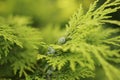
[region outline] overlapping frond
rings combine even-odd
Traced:
[[[78,10],[71,18],[68,25],[67,26],[66,34],[65,35],[66,41],[64,44],[60,45],[50,45],[57,51],[51,55],[46,55],[45,59],[47,60],[48,64],[58,70],[58,71],[63,69],[65,65],[66,65],[71,68],[71,69],[73,72],[77,72],[78,71],[76,67],[79,65],[80,68],[85,69],[83,68],[87,69],[85,75],[90,75],[87,72],[88,69],[92,74],[95,69],[96,65],[100,66],[100,64],[105,72],[105,73],[109,80],[119,80],[120,78],[118,74],[120,74],[120,70],[117,67],[110,63],[111,62],[115,63],[113,62],[119,63],[120,61],[120,56],[119,52],[120,46],[120,34],[119,36],[120,29],[114,29],[109,27],[105,27],[105,25],[103,24],[110,23],[118,25],[119,25],[119,21],[112,20],[110,19],[112,16],[108,15],[115,12],[119,9],[120,9],[120,0],[116,0],[112,1],[113,0],[108,0],[100,6],[98,7],[96,7],[99,0],[97,0],[91,5],[90,6],[89,10],[85,13],[81,5],[80,8]],[[80,73],[77,76],[79,77],[70,80],[74,80],[82,77],[83,78]],[[70,70],[69,68],[69,70],[65,70],[68,71],[68,75]],[[112,73],[117,74],[113,76]],[[109,65],[109,69],[108,67]]]

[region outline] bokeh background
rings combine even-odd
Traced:
[[[86,9],[90,6],[87,6],[95,0],[0,0],[0,15],[3,16],[7,16],[12,15],[17,16],[15,15],[23,16],[27,16],[32,17],[33,23],[34,21],[34,26],[39,27],[37,26],[41,27],[39,26],[45,26],[45,25],[50,23],[54,24],[58,24],[60,25],[65,24],[73,13],[74,13],[81,3],[83,4],[85,10]]]
[[[8,17],[6,18],[11,17],[11,16],[15,18],[12,18],[9,20],[14,21],[20,20],[18,21],[24,22],[24,20],[29,20],[31,26],[35,28],[39,28],[38,29],[41,33],[45,42],[49,44],[51,43],[55,43],[59,37],[61,37],[65,32],[65,26],[68,22],[70,18],[71,15],[78,9],[80,4],[82,4],[85,11],[89,8],[90,3],[94,3],[92,2],[96,0],[0,0],[0,16],[3,17]],[[97,73],[96,78],[95,80],[101,80],[102,77],[102,80],[106,80],[105,76],[103,71],[100,70],[102,69],[98,67],[97,71],[95,72]],[[115,19],[120,20],[120,11],[110,15],[113,15],[113,19]],[[106,0],[100,0],[100,4],[99,2],[98,6],[104,2]],[[89,78],[88,80],[90,80]]]

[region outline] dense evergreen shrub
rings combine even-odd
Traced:
[[[19,79],[26,80],[77,80],[90,79],[94,80],[94,77],[97,75],[95,71],[96,71],[98,67],[102,68],[103,71],[107,78],[107,80],[120,80],[120,75],[119,77],[120,71],[119,66],[120,60],[120,28],[114,28],[107,26],[106,27],[106,23],[114,24],[120,26],[120,22],[115,20],[111,20],[112,15],[111,17],[109,14],[113,13],[120,9],[120,0],[108,0],[103,4],[97,8],[97,4],[99,0],[97,0],[92,4],[91,4],[89,9],[86,13],[83,9],[81,5],[77,12],[74,13],[66,27],[66,31],[64,35],[57,40],[59,41],[53,44],[49,44],[45,43],[39,30],[33,28],[28,25],[30,25],[30,21],[28,18],[15,16],[17,17],[0,18],[0,76],[1,80],[5,79],[8,80],[10,79],[15,80],[21,80]]]

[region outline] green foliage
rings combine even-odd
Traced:
[[[36,29],[30,28],[32,27],[27,26],[26,22],[20,23],[20,19],[22,21],[24,21],[24,16],[23,18],[17,17],[12,17],[8,19],[1,18],[0,29],[0,43],[1,41],[0,48],[0,57],[1,55],[0,61],[0,65],[1,67],[8,64],[7,68],[9,68],[10,67],[12,72],[10,73],[12,74],[13,71],[15,75],[16,74],[19,73],[20,78],[21,77],[23,73],[26,77],[27,74],[25,70],[33,71],[32,68],[34,68],[34,64],[36,63],[36,58],[38,51],[38,47],[41,43],[41,38],[39,33]],[[4,76],[0,76],[3,77],[7,75],[2,75]]]
[[[89,9],[86,13],[81,5],[77,12],[72,16],[66,28],[65,34],[63,36],[56,34],[58,33],[62,34],[62,30],[58,27],[59,28],[51,28],[49,27],[46,28],[41,30],[41,35],[38,29],[33,28],[29,26],[31,22],[27,17],[20,17],[18,16],[14,17],[10,16],[9,18],[0,18],[0,73],[0,77],[6,78],[8,77],[12,79],[12,77],[16,79],[20,79],[22,78],[28,80],[78,80],[94,78],[96,75],[95,71],[97,71],[97,67],[102,67],[102,69],[106,76],[108,80],[120,80],[120,68],[119,70],[120,65],[118,65],[120,62],[120,28],[114,28],[106,26],[106,23],[114,24],[119,26],[120,22],[115,20],[111,20],[112,16],[110,16],[110,14],[116,12],[119,8],[120,10],[120,0],[108,0],[104,3],[101,6],[97,7],[97,2],[98,4],[99,0],[97,0],[92,4],[90,5]],[[60,39],[56,40],[58,37],[62,37]],[[45,38],[42,41],[41,38]],[[7,70],[7,73],[3,72]],[[55,29],[55,31],[51,31],[54,29]]]
[[[114,1],[108,0],[103,4],[100,7],[96,8],[96,6],[98,2],[98,0],[91,5],[90,6],[89,10],[85,13],[81,5],[80,8],[71,18],[67,27],[67,30],[65,36],[66,40],[67,40],[65,44],[61,45],[51,45],[49,46],[53,46],[56,51],[56,53],[51,55],[43,56],[44,55],[39,55],[39,56],[42,60],[44,57],[47,61],[47,63],[55,69],[55,73],[60,71],[60,74],[56,77],[60,76],[60,78],[67,80],[72,80],[89,77],[94,76],[94,73],[96,66],[102,66],[103,69],[105,73],[109,80],[119,80],[120,78],[119,76],[120,72],[119,68],[118,68],[112,64],[115,63],[120,63],[120,56],[119,52],[120,46],[120,37],[118,33],[120,32],[120,28],[116,29],[109,27],[105,27],[104,23],[110,23],[114,24],[119,25],[120,22],[118,21],[113,20],[109,19],[113,16],[108,15],[110,14],[117,11],[119,8],[120,10],[120,0],[116,0]],[[62,73],[62,69],[64,70]],[[67,68],[70,67],[70,69]],[[80,70],[82,69],[83,71]],[[54,77],[54,72],[53,75]],[[112,74],[114,73],[115,75]]]

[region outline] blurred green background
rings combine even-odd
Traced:
[[[68,20],[73,13],[74,13],[81,3],[83,4],[85,10],[86,8],[87,10],[89,4],[95,0],[0,0],[0,15],[3,16],[7,16],[11,15],[16,16],[16,15],[23,16],[28,16],[32,18],[33,24],[36,27],[44,26],[50,23],[55,24],[64,25]]]
[[[31,23],[30,26],[34,27],[39,29],[43,37],[45,42],[48,43],[55,43],[59,37],[61,37],[65,32],[65,26],[69,20],[70,16],[78,9],[80,4],[83,4],[84,9],[87,10],[89,8],[89,4],[96,0],[0,0],[0,16],[3,17],[15,16],[17,18],[11,19],[9,20],[14,21],[18,19],[20,22],[20,17],[22,22],[23,21],[27,18],[30,19]],[[101,71],[101,68],[97,68],[99,69],[96,69],[96,74],[97,72],[96,79],[94,80],[101,80],[102,77],[102,80],[106,80],[105,76],[104,78],[104,73],[105,72]],[[113,19],[117,19],[120,20],[120,11],[119,11],[115,13],[111,15],[113,15]],[[105,0],[100,0],[100,3],[103,3],[104,1]],[[88,80],[90,80],[89,78]]]

